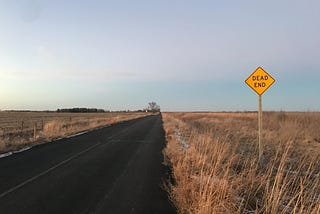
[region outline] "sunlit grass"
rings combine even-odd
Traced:
[[[261,160],[258,159],[257,130],[257,113],[163,113],[163,119],[168,143],[164,153],[172,166],[175,183],[169,189],[171,197],[181,213],[266,213],[270,214],[283,213],[320,213],[320,142],[320,113],[302,113],[268,112],[264,114],[263,148],[264,152]],[[181,140],[185,141],[188,146],[183,146]]]

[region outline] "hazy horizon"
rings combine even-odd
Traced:
[[[243,81],[260,65],[277,81],[263,94],[263,110],[306,111],[320,111],[319,93],[320,89],[320,2],[314,0],[300,1],[277,1],[259,2],[246,0],[239,2],[215,1],[126,1],[53,1],[42,0],[18,1],[0,0],[0,110],[55,110],[59,108],[82,107],[90,107],[111,110],[135,110],[145,108],[150,101],[156,101],[164,111],[257,111],[258,97]]]

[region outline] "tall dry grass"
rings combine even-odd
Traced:
[[[164,113],[163,118],[168,144],[164,152],[172,167],[175,184],[169,184],[169,192],[180,213],[198,213],[203,214],[226,213],[263,213],[267,214],[290,213],[307,213],[320,214],[320,129],[320,113],[304,113],[266,112],[264,116],[263,146],[264,151],[262,160],[258,160],[257,129],[257,113]]]

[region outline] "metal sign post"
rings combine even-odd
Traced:
[[[257,93],[259,97],[258,104],[258,133],[259,153],[259,161],[261,158],[263,153],[262,136],[262,95],[275,81],[276,80],[260,67],[258,67],[245,81],[246,84],[250,87]]]
[[[258,134],[259,150],[259,159],[260,161],[263,152],[262,141],[261,143],[262,133],[261,135],[262,129],[262,95],[259,95],[259,100],[258,107],[259,105],[258,116]]]

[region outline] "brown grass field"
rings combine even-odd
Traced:
[[[258,158],[258,126],[257,113],[163,113],[164,126],[168,143],[164,153],[166,157],[165,161],[172,166],[174,183],[167,186],[171,198],[177,207],[180,213],[195,213],[200,214],[233,213],[282,214],[290,213],[320,214],[320,112],[263,112],[263,130],[262,134],[263,154],[261,159]]]
[[[126,112],[114,113],[113,112],[107,113],[67,113],[45,112],[18,112],[0,111],[0,153],[8,151],[20,149],[27,146],[41,143],[58,138],[63,137],[84,131],[107,125],[148,115],[149,113]]]

